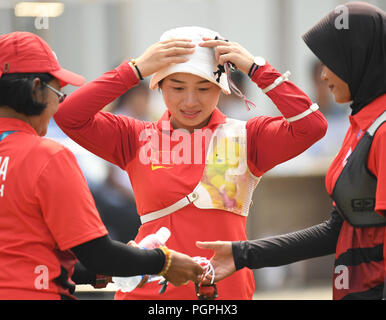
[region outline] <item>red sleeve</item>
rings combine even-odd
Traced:
[[[106,235],[107,231],[100,217],[95,205],[87,184],[73,154],[68,149],[63,149],[52,156],[42,170],[37,181],[36,190],[36,195],[40,203],[43,217],[48,227],[60,250],[66,250],[83,243]]]
[[[275,166],[299,155],[324,136],[327,130],[327,123],[321,112],[315,111],[308,115],[298,120],[291,122],[287,122],[287,118],[293,117],[298,115],[309,109],[312,103],[308,96],[299,88],[289,81],[286,81],[266,93],[283,115],[284,116],[276,117],[261,116],[253,118],[247,121],[247,135],[248,165],[254,175],[260,176],[265,172],[271,169]],[[264,66],[259,68],[253,76],[252,80],[262,89],[266,88],[282,75],[268,63]]]
[[[369,154],[368,161],[368,167],[371,172],[377,177],[376,202],[375,207],[375,211],[384,214],[386,217],[386,124],[383,124],[378,130],[375,135],[372,144]]]
[[[100,77],[76,90],[61,104],[59,109],[54,118],[59,127],[73,140],[86,149],[104,159],[117,165],[123,169],[130,160],[135,156],[136,148],[136,140],[135,130],[142,122],[131,118],[100,111],[104,107],[138,83],[138,79],[126,61],[116,68],[104,74]]]

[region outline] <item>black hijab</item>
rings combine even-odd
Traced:
[[[305,34],[302,37],[306,44],[321,61],[333,72],[348,84],[353,102],[350,106],[352,109],[352,116],[358,112],[372,101],[386,92],[386,13],[382,10],[372,5],[362,2],[352,2],[344,5],[348,14],[348,24],[345,25],[344,11],[337,9],[332,11]]]

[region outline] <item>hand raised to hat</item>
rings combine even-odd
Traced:
[[[240,70],[247,75],[251,67],[254,62],[254,56],[250,53],[243,47],[239,44],[235,42],[230,42],[223,40],[216,40],[209,38],[204,37],[203,42],[198,45],[204,47],[215,48],[215,57],[217,62],[221,65],[224,65],[227,61],[233,64]]]
[[[169,39],[171,40],[161,41],[156,43],[150,46],[140,57],[136,59],[136,65],[139,69],[143,77],[146,77],[151,75],[163,68],[169,66],[170,64],[181,63],[188,61],[186,55],[194,53],[194,48],[195,46],[190,39]]]

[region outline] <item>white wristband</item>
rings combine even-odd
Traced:
[[[286,119],[288,123],[293,122],[299,120],[307,116],[313,112],[319,109],[319,108],[318,104],[315,103],[311,105],[309,109],[308,109],[302,113],[292,117]]]
[[[288,71],[283,74],[283,75],[279,77],[270,85],[261,91],[263,91],[263,93],[266,93],[273,89],[285,81],[287,81],[292,72]]]

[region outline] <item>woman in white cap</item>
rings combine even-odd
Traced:
[[[171,229],[171,236],[167,243],[169,247],[190,255],[210,258],[211,252],[198,249],[195,245],[196,240],[246,240],[246,221],[253,191],[264,173],[275,166],[303,152],[325,134],[327,125],[325,119],[306,95],[262,58],[255,58],[239,44],[222,40],[218,33],[201,27],[183,27],[170,30],[163,34],[160,41],[149,47],[138,59],[124,62],[116,68],[74,92],[55,115],[55,120],[66,134],[88,150],[127,171],[132,183],[142,224],[136,238],[136,243],[162,226]],[[231,94],[227,75],[228,67],[235,67],[247,74],[272,100],[284,116],[277,117],[264,116],[253,118],[246,122],[226,118],[217,108],[220,93]],[[99,111],[106,105],[144,78],[152,75],[150,88],[160,88],[167,110],[160,120],[152,123]],[[157,282],[150,282],[130,292],[117,291],[115,299],[196,299],[194,283],[176,288],[170,284],[163,295],[158,295],[159,287]],[[251,299],[254,291],[254,282],[251,270],[241,270],[218,284],[218,299]],[[198,295],[209,298],[214,295],[213,288],[206,290],[198,285]]]
[[[0,299],[12,300],[74,299],[75,282],[93,284],[97,287],[102,284],[106,285],[107,276],[131,276],[149,272],[153,274],[161,273],[173,283],[179,285],[188,280],[194,280],[203,273],[202,267],[186,255],[165,248],[150,250],[139,250],[110,239],[100,218],[85,180],[73,154],[67,149],[54,141],[44,138],[50,120],[66,96],[59,90],[67,84],[79,86],[83,84],[84,78],[61,67],[48,44],[36,35],[26,32],[14,32],[0,36],[0,259],[1,263],[0,280]],[[77,260],[81,262],[74,273]]]

